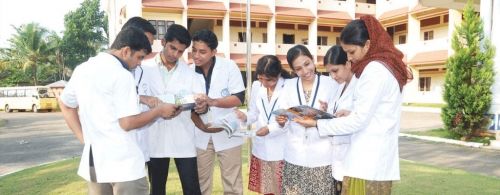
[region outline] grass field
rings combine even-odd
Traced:
[[[500,187],[500,178],[496,178],[492,177],[469,173],[460,170],[445,168],[440,168],[407,161],[401,159],[401,181],[395,182],[393,190],[393,194],[402,194],[406,195],[419,194],[498,194]],[[12,174],[0,178],[0,194],[20,194],[24,195],[39,194],[87,194],[87,189],[86,182],[76,174],[79,158],[75,158],[28,169]],[[180,183],[174,164],[176,163],[171,163],[167,187],[168,194],[182,194]],[[214,188],[213,195],[223,194],[220,177],[220,173],[216,167],[214,178]],[[248,153],[244,150],[243,155],[244,159],[243,172],[244,185],[246,189],[248,181]],[[245,194],[255,194],[246,190],[245,190]]]

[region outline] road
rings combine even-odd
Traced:
[[[79,143],[65,124],[61,113],[0,113],[0,119],[4,119],[9,120],[4,127],[0,127],[0,176],[34,166],[63,159],[79,156],[83,146]],[[400,137],[400,158],[441,167],[455,168],[464,170],[493,176],[500,177],[500,151],[495,150],[479,149],[434,142],[424,141],[416,139],[404,137]],[[438,114],[434,113],[421,113],[403,112],[401,122],[401,132],[413,131],[443,127],[441,122]]]
[[[8,121],[5,126],[0,127],[0,176],[26,168],[41,164],[55,161],[80,155],[83,147],[74,137],[65,124],[61,112],[49,113],[35,113],[23,112],[5,113],[1,112],[0,118]]]
[[[469,172],[492,176],[500,178],[500,151],[498,150],[475,148],[443,143],[422,140],[401,136],[399,139],[399,148],[400,158],[403,159],[439,167],[443,167],[459,169]]]

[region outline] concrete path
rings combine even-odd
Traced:
[[[500,150],[496,150],[480,148],[476,148],[457,145],[423,140],[407,137],[400,136],[399,142],[400,158],[426,164],[442,167],[454,168],[476,173],[498,177],[500,178]],[[436,109],[431,110],[407,109],[402,113],[401,128],[400,132],[422,131],[444,127],[439,114]]]
[[[400,137],[399,142],[400,158],[425,164],[433,165],[439,167],[444,167],[460,169],[469,172],[478,173],[486,175],[493,176],[500,178],[500,151],[487,149],[475,148],[443,143],[422,140],[406,137]]]
[[[0,176],[14,172],[41,164],[52,162],[80,155],[83,147],[68,129],[60,112],[50,113],[35,113],[23,112],[5,113],[1,112],[0,118],[7,120],[6,126],[0,127]]]
[[[6,126],[0,128],[0,176],[9,173],[40,164],[51,162],[80,155],[82,146],[74,137],[71,132],[66,126],[62,117],[61,113],[0,113],[0,118],[8,120]],[[432,142],[405,137],[400,137],[400,158],[408,160],[443,167],[455,168],[477,173],[500,177],[500,150],[479,149],[436,142]],[[435,110],[405,109],[402,114],[401,132],[418,131],[443,127],[439,113]]]

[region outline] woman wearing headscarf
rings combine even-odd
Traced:
[[[392,182],[400,179],[398,148],[398,135],[399,131],[402,95],[403,87],[412,76],[402,60],[403,54],[395,48],[390,37],[379,22],[373,16],[363,16],[359,19],[352,21],[344,28],[340,36],[342,49],[347,53],[349,60],[352,64],[352,70],[358,80],[354,87],[352,112],[345,117],[323,120],[297,119],[294,121],[308,127],[316,127],[320,135],[342,135],[351,134],[351,144],[348,149],[344,163],[345,176],[343,180],[342,194],[391,194]]]

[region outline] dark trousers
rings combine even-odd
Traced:
[[[184,195],[201,195],[197,169],[197,157],[191,158],[174,158],[174,159],[180,179]],[[166,185],[168,174],[170,158],[151,158],[148,163],[148,170],[149,178],[151,185],[151,195],[166,195]]]

